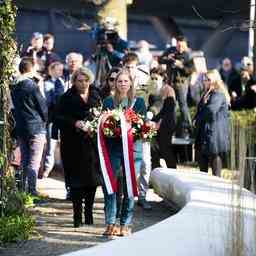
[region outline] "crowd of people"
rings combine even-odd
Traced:
[[[229,149],[229,109],[250,109],[256,107],[256,83],[253,77],[253,64],[249,58],[243,59],[240,70],[235,70],[232,66],[231,60],[227,58],[223,59],[219,71],[217,69],[198,72],[195,67],[193,52],[189,47],[187,39],[182,36],[176,38],[176,45],[169,48],[160,56],[156,57],[150,52],[148,43],[144,40],[138,42],[138,51],[131,51],[125,41],[112,34],[97,41],[97,57],[84,61],[82,54],[75,52],[68,53],[64,62],[54,50],[54,35],[37,32],[32,35],[29,47],[23,52],[11,89],[12,109],[15,121],[15,129],[13,133],[21,150],[22,167],[25,187],[33,195],[37,195],[37,179],[40,166],[43,162],[43,177],[48,177],[54,166],[54,153],[59,141],[68,199],[72,200],[74,228],[83,224],[93,224],[93,205],[97,186],[103,186],[106,229],[103,235],[110,236],[116,235],[125,236],[130,234],[134,204],[134,197],[128,196],[124,168],[124,154],[121,140],[108,138],[106,142],[113,173],[112,174],[118,185],[117,191],[109,193],[101,173],[96,138],[91,136],[89,128],[84,125],[85,121],[92,119],[91,110],[96,107],[101,107],[105,111],[119,108],[126,109],[132,108],[134,112],[139,114],[157,130],[156,138],[151,141],[136,140],[133,146],[134,162],[138,191],[138,205],[145,210],[150,210],[152,205],[146,200],[151,170],[160,166],[160,158],[164,159],[167,167],[176,169],[177,165],[176,153],[172,143],[173,135],[188,139],[194,133],[200,171],[207,172],[210,164],[214,175],[220,176],[223,156]],[[197,112],[194,118],[190,116],[189,107],[192,103],[197,106]],[[176,105],[179,106],[181,123],[178,130],[176,122]],[[197,77],[192,85],[192,76]],[[116,226],[119,218],[120,228]],[[84,222],[82,217],[84,210]]]

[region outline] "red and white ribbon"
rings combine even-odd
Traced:
[[[103,132],[103,125],[108,116],[108,114],[107,113],[100,116],[97,129],[97,140],[99,156],[100,163],[104,181],[108,194],[113,194],[117,189],[117,182],[113,174],[111,163],[109,158],[109,154],[107,149]]]
[[[125,176],[126,180],[128,197],[130,198],[131,197],[138,196],[137,183],[136,179],[134,162],[133,151],[133,136],[131,127],[127,122],[123,113],[120,114],[121,128],[122,138],[123,154],[124,162]]]
[[[120,113],[121,130],[123,151],[124,167],[127,189],[129,199],[138,195],[135,171],[133,153],[133,138],[132,131],[127,122],[123,113]],[[97,130],[97,138],[98,148],[100,163],[104,181],[108,194],[112,194],[117,191],[117,182],[115,177],[114,177],[108,151],[106,146],[105,139],[103,132],[103,125],[105,121],[110,114],[108,113],[102,115],[99,119]]]

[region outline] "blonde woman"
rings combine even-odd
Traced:
[[[117,138],[110,138],[106,140],[110,160],[113,172],[113,176],[117,179],[121,176],[123,179],[123,197],[120,216],[120,232],[115,228],[117,213],[117,193],[108,194],[106,188],[106,184],[103,184],[103,188],[105,204],[105,221],[107,226],[104,235],[109,236],[115,235],[126,236],[130,234],[130,229],[129,227],[132,221],[134,202],[134,198],[129,198],[127,193],[125,176],[122,172],[124,171],[123,165],[124,161],[123,156],[123,151],[121,139]],[[127,70],[122,70],[117,75],[114,85],[114,94],[104,99],[103,104],[103,109],[107,109],[111,110],[116,108],[120,108],[124,109],[131,108],[137,113],[142,115],[146,115],[146,107],[143,98],[134,96],[134,90],[132,78]],[[142,146],[140,142],[136,142],[134,145],[134,165],[136,174],[138,174],[140,170],[142,159]]]
[[[100,98],[96,89],[91,84],[93,83],[94,79],[93,73],[88,69],[84,68],[78,68],[73,74],[71,79],[72,83],[72,87],[64,94],[61,97],[57,105],[56,118],[56,122],[60,130],[60,148],[64,171],[66,187],[70,188],[71,199],[73,204],[73,217],[74,227],[77,228],[84,224],[90,225],[93,224],[93,205],[95,196],[96,188],[100,183],[101,179],[98,165],[97,150],[95,142],[91,137],[88,129],[84,124],[85,121],[89,121],[93,118],[90,110],[100,105]],[[82,213],[84,208],[84,222],[83,222]]]
[[[220,176],[222,167],[222,158],[229,148],[229,128],[228,107],[230,103],[230,97],[220,76],[217,70],[209,70],[204,76],[203,81],[204,89],[204,93],[199,103],[197,113],[194,120],[196,129],[196,141],[195,143],[198,154],[198,159],[200,171],[208,172],[209,163],[213,171],[213,175]]]

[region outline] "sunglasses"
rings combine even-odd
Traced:
[[[114,82],[116,78],[113,77],[109,77],[108,79],[110,82]]]
[[[203,82],[209,82],[212,81],[208,78],[203,78]]]

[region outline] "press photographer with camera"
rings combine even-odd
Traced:
[[[128,44],[126,40],[121,39],[118,33],[117,28],[117,20],[111,17],[107,17],[96,27],[95,31],[96,47],[96,51],[93,56],[93,58],[96,63],[96,85],[101,87],[102,82],[112,67],[118,66],[120,62],[124,56],[127,52],[128,48]]]
[[[175,91],[176,96],[178,101],[181,114],[181,132],[180,137],[185,138],[189,138],[189,133],[191,129],[191,119],[190,114],[188,108],[187,99],[189,83],[189,79],[191,74],[193,70],[193,60],[191,56],[191,51],[188,46],[187,40],[184,36],[180,36],[176,38],[177,42],[176,47],[171,47],[166,50],[160,58],[160,64],[167,64],[167,73],[169,84],[171,84]]]
[[[128,44],[126,40],[121,39],[118,33],[117,28],[118,23],[117,22],[115,18],[111,17],[106,17],[99,26],[98,30],[96,33],[97,47],[100,51],[100,53],[106,54],[108,58],[111,65],[112,66],[117,66],[120,62],[121,60],[124,56],[128,49]]]

